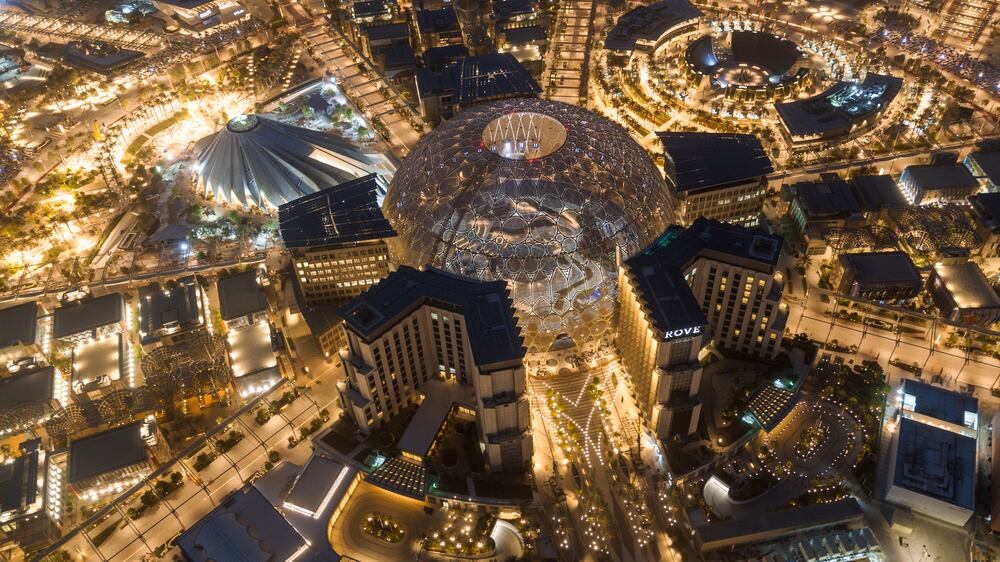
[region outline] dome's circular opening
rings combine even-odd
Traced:
[[[231,118],[226,125],[228,129],[233,132],[246,132],[256,127],[259,123],[259,118],[255,115],[249,114],[251,115],[242,115]]]
[[[540,113],[530,112],[513,112],[501,116],[490,122],[483,131],[482,139],[486,148],[504,158],[514,160],[530,160],[544,157],[556,152],[566,141],[567,135],[565,126],[554,118]]]

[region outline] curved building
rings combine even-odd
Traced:
[[[684,57],[690,77],[708,76],[712,87],[726,90],[728,95],[750,101],[762,94],[765,98],[786,96],[799,90],[807,84],[808,68],[800,67],[796,73],[795,68],[803,58],[800,48],[792,41],[769,33],[753,31],[734,31],[719,39],[707,34],[690,43]]]
[[[559,102],[522,98],[485,104],[463,111],[428,134],[405,159],[390,186],[383,210],[406,245],[405,260],[415,265],[429,264],[456,273],[485,280],[508,280],[530,352],[546,351],[558,338],[561,345],[592,342],[608,332],[613,313],[616,282],[615,250],[630,256],[662,232],[674,215],[664,180],[644,151],[619,125],[586,110]]]
[[[243,208],[257,207],[271,212],[282,204],[329,187],[373,173],[386,176],[392,173],[392,166],[381,155],[361,148],[348,141],[326,133],[298,127],[256,115],[244,115],[232,118],[224,129],[200,140],[195,144],[197,185],[204,194]]]

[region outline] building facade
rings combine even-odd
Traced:
[[[696,429],[701,407],[698,395],[702,373],[698,358],[702,348],[710,343],[733,351],[770,358],[778,352],[783,335],[786,313],[779,303],[784,284],[776,266],[782,243],[781,237],[700,217],[690,228],[672,227],[645,249],[619,264],[619,297],[620,323],[616,343],[642,411],[661,439],[692,433]]]
[[[494,470],[521,470],[532,455],[532,442],[524,363],[525,350],[505,282],[480,282],[431,268],[422,271],[402,266],[361,296],[344,306],[340,312],[345,322],[348,349],[344,357],[346,379],[340,386],[342,406],[364,432],[398,415],[404,408],[417,404],[419,390],[431,380],[457,381],[472,386],[475,392],[476,417],[487,464]]]
[[[331,187],[283,205],[279,209],[279,226],[282,238],[291,255],[297,281],[306,306],[339,303],[359,295],[389,273],[390,259],[388,240],[396,237],[396,233],[382,214],[378,201],[379,194],[384,190],[377,176],[369,175],[362,178]]]

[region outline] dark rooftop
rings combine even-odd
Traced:
[[[53,330],[53,337],[57,339],[85,331],[109,325],[123,320],[124,310],[124,299],[121,293],[113,293],[104,296],[66,305],[56,309],[54,313]]]
[[[195,328],[203,323],[196,281],[192,275],[177,281],[173,288],[164,288],[158,283],[142,287],[139,291],[139,305],[140,327],[143,343],[155,341],[160,338],[156,331],[176,325],[183,329]]]
[[[39,451],[36,445],[23,454],[15,458],[10,463],[0,464],[0,513],[23,510],[36,501],[39,487],[37,483],[38,475]]]
[[[12,409],[21,405],[47,403],[54,398],[54,369],[51,365],[22,373],[17,373],[0,379],[0,416]]]
[[[969,197],[968,200],[978,220],[981,222],[994,233],[1000,233],[1000,193],[981,193]]]
[[[404,22],[402,23],[376,24],[364,24],[362,27],[362,33],[368,37],[369,41],[392,40],[409,40],[410,32],[408,24]]]
[[[36,302],[28,302],[7,308],[0,309],[0,348],[11,347],[18,345],[27,345],[36,342],[39,308]]]
[[[255,562],[271,560],[288,561],[297,558],[297,553],[308,544],[302,536],[253,484],[247,484],[231,494],[210,512],[178,537],[176,543],[186,559],[192,562],[223,561],[248,561]],[[302,561],[323,559],[313,552],[307,552]]]
[[[370,0],[366,1],[360,1],[352,3],[352,13],[355,18],[364,18],[385,16],[391,14],[388,3],[384,0]]]
[[[489,54],[461,59],[456,63],[460,66],[458,94],[457,98],[459,105],[505,97],[538,95],[542,89],[530,74],[511,53],[493,53]]]
[[[850,188],[864,211],[874,211],[903,208],[909,205],[891,175],[864,175],[854,177],[850,183]]]
[[[911,379],[904,379],[902,388],[904,395],[912,396],[912,404],[904,397],[904,409],[928,416],[932,418],[962,426],[966,424],[965,413],[970,412],[978,415],[978,401],[975,397],[956,392]]]
[[[398,42],[377,49],[376,56],[382,60],[385,71],[393,70],[408,70],[416,68],[416,63],[414,51],[412,47],[409,43]]]
[[[460,276],[430,267],[422,271],[406,266],[401,266],[357,298],[353,299],[339,311],[349,329],[364,338],[374,338],[395,324],[398,320],[424,304],[429,304],[458,311],[464,315],[469,340],[476,363],[482,365],[523,359],[525,350],[506,283],[502,281],[486,282]]]
[[[664,0],[645,6],[640,6],[626,13],[619,17],[614,27],[609,33],[605,41],[605,48],[613,50],[627,51],[635,49],[639,40],[654,41],[671,29],[686,22],[699,18],[704,14],[687,0]]]
[[[374,173],[334,186],[281,205],[279,209],[279,229],[286,248],[306,248],[320,246],[335,246],[376,239],[394,237],[396,233],[384,216],[377,200],[379,189],[378,177]]]
[[[856,279],[860,285],[870,284],[916,283],[919,288],[922,282],[922,278],[914,263],[906,253],[901,251],[891,251],[887,252],[872,252],[841,254],[839,260],[843,266],[854,272]]]
[[[684,277],[684,270],[697,259],[705,257],[725,262],[735,259],[742,265],[773,273],[784,240],[780,236],[769,234],[762,230],[742,227],[700,217],[688,228],[673,226],[647,247],[625,261],[625,265],[656,328],[664,333],[677,329],[707,325],[707,320]]]
[[[847,134],[856,124],[864,121],[891,103],[902,87],[902,79],[893,76],[873,74],[869,73],[861,83],[840,81],[823,92],[808,99],[779,103],[774,106],[785,126],[792,135],[798,137],[820,137]]]
[[[142,422],[135,422],[128,425],[112,429],[73,441],[70,445],[69,464],[67,482],[74,483],[95,476],[133,465],[145,461],[150,455],[141,434]]]
[[[974,509],[975,497],[976,454],[976,439],[904,417],[899,423],[898,434],[898,447],[892,484],[969,510]]]
[[[535,12],[535,0],[494,0],[493,9],[497,19],[500,23],[508,22],[518,17],[525,16],[529,16]]]
[[[903,174],[911,179],[913,187],[919,190],[924,191],[943,189],[974,189],[979,187],[979,183],[966,166],[962,164],[936,165],[912,165],[905,168]]]
[[[695,527],[702,544],[715,546],[738,544],[745,542],[757,542],[757,537],[762,534],[773,536],[785,535],[797,529],[813,528],[840,523],[853,519],[861,519],[864,513],[856,499],[851,497],[824,504],[818,504],[772,512],[763,512],[754,517],[711,522]]]
[[[258,312],[265,311],[267,307],[265,295],[257,280],[257,270],[252,268],[240,273],[219,277],[218,284],[221,318],[226,321]]]
[[[535,25],[506,29],[502,31],[506,42],[512,45],[516,45],[538,41],[544,41],[547,37],[545,29],[540,26]]]
[[[422,33],[436,33],[454,31],[459,31],[460,28],[456,12],[451,6],[433,10],[416,9],[416,21],[418,29]]]
[[[427,68],[437,69],[454,62],[461,58],[468,56],[468,50],[464,44],[455,44],[451,45],[430,48],[423,52],[422,56],[424,64]]]
[[[659,132],[658,135],[665,151],[667,173],[674,175],[677,192],[698,191],[729,187],[755,180],[772,172],[773,166],[756,135],[719,133],[685,132]]]
[[[848,183],[835,174],[822,174],[820,181],[802,182],[793,184],[791,188],[794,198],[804,213],[809,219],[838,217],[843,218],[861,214],[861,207]]]
[[[980,170],[976,174],[977,177],[984,177],[995,186],[1000,186],[1000,152],[975,152],[968,155],[967,159],[971,165],[975,165]]]

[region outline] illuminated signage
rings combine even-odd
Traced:
[[[702,333],[702,326],[695,326],[686,328],[666,331],[664,335],[664,340],[666,341],[683,337],[698,335]]]

